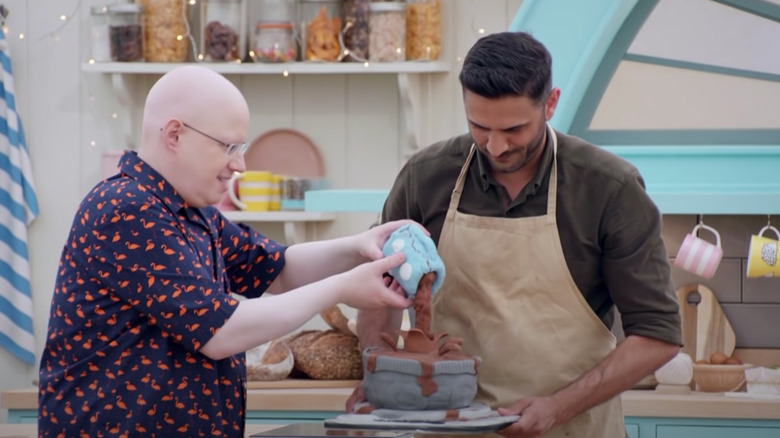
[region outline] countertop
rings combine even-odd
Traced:
[[[624,416],[631,417],[713,418],[738,419],[757,419],[780,420],[780,398],[767,399],[763,398],[728,397],[720,393],[691,392],[690,394],[671,394],[659,393],[653,390],[629,390],[622,394]],[[352,387],[336,387],[334,388],[296,388],[248,389],[247,410],[252,411],[327,411],[342,412],[345,406],[345,402],[352,391]],[[37,410],[37,387],[2,392],[0,408],[16,410]]]

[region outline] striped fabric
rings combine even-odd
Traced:
[[[35,349],[32,318],[33,312],[30,283],[30,273],[27,248],[27,227],[38,214],[38,206],[33,184],[31,166],[20,119],[16,111],[14,89],[8,43],[1,29],[0,32],[0,124],[0,347],[7,349],[25,363],[32,365],[35,359]]]

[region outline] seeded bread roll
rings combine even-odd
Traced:
[[[287,341],[293,354],[294,364],[292,375],[302,374],[313,379],[322,380],[359,380],[363,377],[362,363],[357,336],[330,329],[326,331],[305,331],[292,335]]]

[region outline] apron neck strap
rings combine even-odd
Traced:
[[[556,215],[557,183],[557,136],[555,131],[547,125],[547,133],[552,137],[553,157],[552,169],[548,189],[547,212],[546,216],[551,217],[554,222]],[[477,148],[474,142],[471,147],[467,158],[456,181],[455,187],[452,193],[450,203],[448,210],[448,215],[452,214],[456,211],[460,201],[466,176],[471,163],[476,153]]]

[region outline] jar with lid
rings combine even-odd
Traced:
[[[369,57],[370,61],[389,62],[405,61],[405,50],[406,4],[398,1],[374,2],[370,6],[370,34]]]
[[[142,15],[144,6],[136,4],[113,4],[108,6],[109,22],[109,35],[111,60],[121,62],[135,62],[144,61],[143,45],[144,41]]]
[[[369,50],[369,7],[372,0],[344,0],[342,9],[344,18],[343,42],[346,55],[343,60],[350,61],[363,62],[368,59]]]
[[[201,27],[202,31],[201,42],[201,53],[199,57],[207,61],[241,61],[241,31],[242,15],[241,0],[202,0]]]
[[[300,15],[299,21],[302,34],[302,58],[306,61],[340,61],[343,56],[340,42],[342,25],[340,0],[301,0],[299,11]]]
[[[91,14],[90,21],[90,39],[91,45],[90,58],[96,62],[106,62],[111,60],[110,44],[109,39],[109,23],[108,10],[106,6],[93,6],[90,10]]]
[[[147,62],[182,62],[186,60],[190,41],[187,27],[187,0],[135,0],[144,7],[144,56]]]
[[[441,0],[407,0],[406,45],[406,60],[437,60],[442,52],[442,23]]]
[[[290,62],[295,61],[297,54],[296,45],[293,34],[293,23],[261,22],[256,24],[255,30],[253,35],[252,56],[255,62],[264,62],[268,63],[283,62]]]

